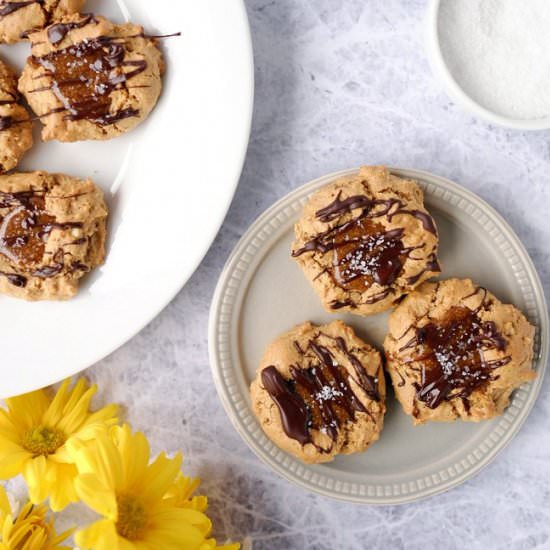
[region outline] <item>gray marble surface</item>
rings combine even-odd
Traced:
[[[256,104],[250,147],[240,185],[222,230],[196,274],[169,307],[132,341],[86,373],[101,385],[103,398],[124,402],[130,422],[148,434],[155,449],[184,450],[187,470],[204,478],[202,488],[209,496],[217,535],[239,539],[250,535],[255,550],[402,549],[513,549],[550,548],[550,397],[549,378],[527,423],[509,447],[479,475],[455,490],[425,501],[404,506],[375,508],[350,505],[307,494],[275,475],[255,458],[233,429],[216,396],[210,374],[207,351],[207,322],[209,305],[218,276],[233,246],[252,221],[269,205],[300,184],[329,172],[373,162],[428,170],[450,178],[477,192],[505,216],[528,248],[550,296],[550,156],[549,133],[521,133],[493,127],[469,115],[450,101],[430,72],[423,45],[425,0],[246,0],[256,55]]]

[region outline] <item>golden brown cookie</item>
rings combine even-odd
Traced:
[[[81,180],[64,175],[34,172],[30,173],[16,173],[0,176],[0,292],[28,300],[60,300],[70,298],[76,294],[80,278],[104,261],[107,211],[102,191],[89,180]]]
[[[441,272],[437,258],[438,234],[434,221],[424,207],[422,191],[416,182],[392,175],[386,167],[363,167],[357,175],[342,178],[317,191],[309,200],[295,228],[295,240],[292,246],[292,255],[297,261],[328,311],[347,310],[360,315],[368,315],[389,309],[405,294],[411,291],[425,280]]]
[[[269,346],[262,360],[255,380],[250,387],[253,409],[267,435],[282,449],[307,463],[318,463],[330,461],[338,454],[349,454],[362,451],[379,438],[383,425],[385,409],[385,383],[380,353],[358,338],[352,329],[340,321],[335,321],[328,325],[316,326],[307,322],[282,335]]]
[[[514,305],[503,304],[483,287],[476,286],[471,280],[450,279],[438,282],[427,282],[403,300],[390,316],[389,331],[384,344],[388,368],[397,397],[407,414],[412,416],[415,425],[430,421],[452,421],[458,419],[473,421],[488,419],[501,414],[507,406],[513,390],[537,376],[532,369],[534,328]]]
[[[42,29],[51,23],[59,20],[67,15],[77,13],[83,8],[86,0],[0,0],[0,43],[14,43],[26,38],[30,32]]]
[[[19,95],[17,91],[17,79],[13,70],[0,59],[0,174],[16,167],[22,157],[33,146],[32,123],[25,108],[19,104]]]
[[[147,117],[154,107],[160,95],[162,85],[161,76],[164,70],[164,64],[157,40],[145,36],[142,27],[129,23],[117,26],[101,16],[85,15],[72,15],[40,32],[31,34],[32,51],[19,82],[19,89],[44,125],[42,132],[43,139],[70,142],[82,140],[104,140],[116,137],[134,128]]]

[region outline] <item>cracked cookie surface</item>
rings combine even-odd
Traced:
[[[19,95],[17,89],[17,79],[15,73],[7,64],[0,60],[0,173],[6,172],[15,168],[23,156],[33,146],[32,125],[29,115],[24,107],[19,104]]]
[[[30,32],[42,29],[51,23],[57,21],[70,14],[78,13],[84,6],[86,0],[0,0],[0,43],[14,43],[26,38]]]
[[[508,405],[511,393],[522,384],[536,377],[536,373],[532,370],[534,329],[520,311],[512,305],[502,303],[486,289],[478,286],[468,279],[450,279],[438,282],[426,282],[404,300],[390,315],[389,332],[384,343],[387,365],[396,395],[406,413],[418,424],[428,421],[452,421],[458,419],[473,421],[488,419],[501,414]]]
[[[0,293],[29,300],[62,300],[74,296],[78,289],[79,280],[93,268],[104,263],[107,209],[103,199],[103,192],[89,180],[81,180],[64,175],[34,172],[30,173],[16,173],[0,176]]]
[[[362,315],[374,314],[391,308],[403,295],[411,291],[424,281],[441,272],[437,257],[438,235],[434,221],[424,207],[422,191],[416,182],[393,175],[386,167],[362,167],[357,175],[341,178],[314,193],[305,206],[302,216],[295,226],[295,240],[292,246],[292,255],[321,299],[326,310],[332,312],[343,310]]]
[[[326,325],[316,326],[308,322],[294,328],[277,339],[267,348],[251,388],[251,394],[253,409],[265,433],[277,446],[307,463],[318,463],[330,461],[338,454],[349,454],[365,450],[378,439],[383,426],[385,410],[385,384],[381,357],[378,351],[358,338],[352,329],[339,320]]]
[[[117,25],[100,16],[88,15],[72,15],[40,32],[31,34],[32,54],[28,59],[19,82],[19,89],[43,124],[42,136],[44,140],[58,140],[64,142],[72,142],[82,140],[104,140],[116,137],[134,128],[146,118],[155,106],[161,93],[164,64],[157,40],[146,36],[142,27],[130,23]]]

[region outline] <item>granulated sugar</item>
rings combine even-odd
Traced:
[[[438,31],[442,54],[454,78],[463,91],[488,110],[501,115],[517,119],[534,119],[550,115],[550,0],[442,0],[438,20]]]

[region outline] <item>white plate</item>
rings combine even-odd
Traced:
[[[84,142],[72,144],[38,143],[20,168],[27,170],[43,169],[91,178],[104,189],[111,213],[109,222],[108,253],[105,265],[85,279],[78,297],[68,302],[29,303],[6,297],[0,297],[3,375],[0,380],[0,396],[8,396],[41,387],[78,371],[103,358],[138,332],[164,308],[196,269],[218,231],[228,208],[239,178],[249,137],[253,97],[253,71],[251,43],[243,0],[120,0],[89,0],[86,9],[121,22],[127,20],[142,24],[149,34],[164,34],[182,31],[181,37],[162,40],[167,60],[167,71],[161,100],[147,121],[125,136],[106,142]],[[12,47],[0,46],[0,56],[20,67],[28,52],[28,45],[22,44]]]
[[[264,350],[273,339],[293,326],[306,320],[322,324],[339,317],[354,327],[360,335],[380,348],[387,329],[387,313],[364,318],[348,314],[325,313],[298,266],[289,257],[294,225],[309,194],[337,177],[356,172],[348,171],[320,178],[294,191],[267,210],[250,228],[237,245],[222,274],[212,303],[209,339],[212,368],[217,389],[227,413],[243,439],[260,458],[287,479],[309,490],[348,501],[376,504],[397,504],[432,495],[459,484],[480,470],[510,441],[528,415],[540,388],[548,357],[548,314],[541,284],[527,253],[507,223],[489,206],[474,194],[445,179],[417,170],[394,170],[396,174],[417,179],[425,191],[427,207],[434,216],[440,230],[443,277],[470,277],[491,290],[502,300],[516,304],[537,328],[534,367],[540,376],[515,392],[510,406],[502,417],[480,423],[429,424],[416,427],[402,411],[390,389],[385,426],[379,441],[364,453],[339,457],[332,463],[321,465],[305,465],[276,447],[264,434],[252,413],[248,390]]]

